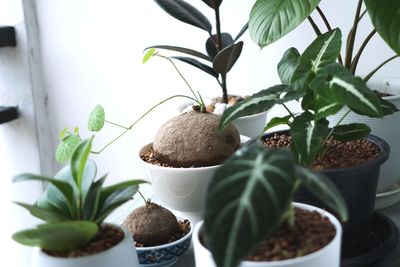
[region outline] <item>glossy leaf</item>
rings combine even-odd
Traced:
[[[326,101],[322,99],[318,99],[314,101],[315,112],[314,119],[317,120],[325,118],[331,115],[333,115],[340,111],[343,107],[343,105],[339,103],[330,101]]]
[[[298,160],[300,164],[307,166],[311,165],[320,149],[322,146],[324,140],[329,133],[328,122],[327,120],[314,121],[314,116],[309,112],[305,112],[300,115],[296,117],[291,124],[290,133],[294,145],[298,155]]]
[[[294,163],[290,154],[284,150],[271,151],[256,145],[243,147],[223,165],[217,171],[210,182],[206,199],[206,211],[204,217],[205,239],[206,244],[212,253],[217,266],[226,267],[237,266],[242,259],[253,251],[261,241],[273,233],[279,226],[291,202],[291,195],[295,186]]]
[[[233,40],[232,36],[228,33],[221,33],[221,39],[222,45],[220,49],[217,48],[217,35],[215,35],[215,34],[208,38],[206,42],[206,47],[207,53],[210,57],[214,58],[218,53],[218,51],[223,49],[228,46],[232,45],[234,43]]]
[[[72,157],[73,153],[78,145],[81,143],[81,139],[78,135],[72,134],[63,138],[56,148],[55,157],[56,161],[60,163],[64,163],[69,161]]]
[[[164,49],[178,52],[183,53],[196,57],[212,62],[213,62],[213,58],[210,57],[200,52],[190,49],[182,47],[165,45],[157,45],[146,48],[145,50],[153,48],[162,49]]]
[[[88,129],[91,131],[97,132],[101,130],[103,128],[105,121],[105,113],[104,108],[100,105],[96,105],[94,109],[90,112],[89,116],[88,125]]]
[[[58,251],[65,250],[70,250],[78,248],[88,243],[96,234],[98,230],[98,227],[96,223],[85,221],[68,221],[64,222],[51,223],[39,225],[34,229],[25,230],[15,233],[12,237],[14,240],[22,244],[30,246],[36,246],[45,249]]]
[[[201,0],[205,3],[210,7],[214,9],[217,9],[221,4],[223,0]]]
[[[81,192],[83,176],[87,160],[91,151],[93,136],[92,138],[84,140],[76,149],[72,157],[70,167],[71,165],[71,169],[72,175],[76,184],[78,188],[79,192]]]
[[[211,24],[208,20],[198,9],[186,2],[181,0],[155,0],[156,3],[165,11],[170,15],[176,19],[182,22],[186,23],[204,30],[211,34],[212,28]]]
[[[332,137],[340,141],[349,141],[358,140],[363,138],[369,134],[371,130],[366,124],[360,123],[353,123],[349,124],[339,125],[333,128]]]
[[[275,117],[273,118],[269,121],[264,129],[264,131],[266,131],[270,129],[279,125],[283,125],[284,124],[288,125],[291,117],[290,115],[286,115],[288,116],[280,117]]]
[[[218,53],[215,57],[213,61],[213,66],[214,70],[221,74],[225,74],[229,72],[234,65],[238,59],[242,51],[243,46],[243,42],[241,41],[237,43],[230,46],[226,47]]]
[[[56,222],[69,220],[71,219],[58,212],[57,211],[45,209],[37,206],[19,202],[13,202],[16,204],[26,209],[34,216],[47,222]]]
[[[386,0],[363,0],[366,6],[372,22],[374,26],[377,31],[390,47],[400,56],[400,1]]]
[[[342,35],[340,29],[335,29],[317,37],[313,43],[304,51],[301,57],[301,62],[306,66],[311,69],[312,72],[316,73],[323,67],[335,62],[340,54],[341,44],[341,37]]]
[[[235,38],[234,41],[235,42],[247,31],[248,27],[248,23],[246,23],[242,28]]]
[[[220,77],[219,76],[219,75],[214,69],[207,65],[195,59],[187,57],[179,57],[175,56],[177,57],[172,57],[170,58],[176,59],[191,65],[199,69],[216,78]]]
[[[249,21],[249,29],[251,38],[261,47],[264,47],[276,41],[294,29],[308,17],[317,6],[321,0],[257,0],[251,11]]]
[[[83,207],[83,219],[91,221],[95,221],[96,216],[99,208],[99,203],[102,187],[107,176],[108,175],[104,175],[104,176],[95,182],[91,185],[85,199]]]
[[[380,98],[379,99],[381,108],[383,112],[384,116],[390,115],[394,113],[399,111],[395,105],[388,101],[384,99]]]
[[[296,173],[301,182],[303,186],[324,204],[335,212],[343,222],[348,221],[348,212],[346,203],[344,199],[341,194],[331,180],[321,173],[315,172],[307,168],[300,166],[296,166]]]

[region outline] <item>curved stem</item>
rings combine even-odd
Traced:
[[[399,57],[399,55],[395,55],[386,60],[376,68],[372,71],[363,79],[365,81],[363,82],[368,82],[371,78],[378,70],[391,61],[398,57]]]
[[[321,32],[317,25],[314,21],[311,16],[308,16],[308,21],[309,21],[317,36],[321,35]]]
[[[358,26],[358,23],[360,19],[360,15],[363,1],[361,0],[359,0],[356,11],[354,19],[353,26],[349,34],[348,41],[346,49],[346,54],[345,67],[349,69],[350,70],[353,53],[355,40]]]
[[[124,129],[128,129],[128,127],[123,126],[119,124],[106,120],[105,121],[105,122],[110,124]]]
[[[332,128],[326,137],[323,142],[323,144],[325,144],[332,134],[334,130],[334,127],[336,127],[340,125],[345,118],[351,111],[351,109],[349,109],[339,120],[333,128],[332,126]]]
[[[355,74],[358,63],[361,56],[364,50],[368,43],[376,33],[376,32],[375,28],[366,38],[362,44],[351,65],[350,71],[351,71],[353,75]]]
[[[283,106],[292,118],[294,119],[296,117],[294,115],[286,105],[285,103],[282,103]]]

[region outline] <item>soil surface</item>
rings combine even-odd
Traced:
[[[294,258],[306,255],[316,251],[326,246],[335,237],[336,230],[327,217],[322,217],[317,211],[311,212],[295,208],[295,228],[291,229],[286,225],[282,225],[280,229],[276,232],[274,236],[263,241],[254,254],[247,258],[247,260],[254,261],[274,261]]]
[[[311,167],[315,170],[323,170],[335,168],[347,168],[359,165],[375,158],[381,154],[379,147],[367,140],[360,140],[344,142],[331,139],[326,142],[326,150],[322,157],[317,157]],[[270,148],[288,148],[291,144],[291,137],[286,134],[274,134],[274,135],[263,140],[264,145]]]
[[[67,252],[62,251],[53,251],[43,250],[46,254],[57,257],[74,258],[86,256],[99,253],[108,249],[114,246],[120,242],[124,237],[124,233],[121,229],[111,225],[104,224],[99,227],[99,232],[88,244],[81,248]]]

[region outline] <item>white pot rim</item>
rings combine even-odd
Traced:
[[[242,261],[246,266],[253,267],[267,267],[271,265],[276,266],[281,266],[283,267],[289,264],[292,264],[308,260],[309,258],[318,257],[318,255],[323,253],[323,251],[330,249],[339,238],[341,238],[342,232],[342,226],[338,219],[333,215],[327,211],[316,207],[311,205],[295,202],[294,203],[295,207],[307,210],[315,210],[325,217],[327,217],[335,228],[336,232],[335,237],[325,246],[319,250],[304,256],[299,257],[291,259],[276,261],[264,261],[260,262],[252,261]],[[203,226],[204,221],[203,220],[196,224],[194,231],[194,235],[193,238],[194,242],[198,242],[201,247],[208,251],[208,249],[204,247],[199,240],[198,236]]]

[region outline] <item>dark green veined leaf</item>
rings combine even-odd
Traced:
[[[247,31],[248,27],[248,23],[246,23],[242,28],[235,38],[234,41],[235,42]]]
[[[301,181],[303,186],[309,191],[317,198],[335,212],[343,222],[348,221],[348,212],[346,203],[344,199],[341,194],[331,180],[324,175],[320,173],[314,172],[312,170],[305,168],[301,166],[296,166],[296,172],[298,177]]]
[[[342,104],[329,101],[327,101],[324,99],[318,99],[314,101],[315,108],[315,112],[314,119],[317,120],[322,119],[334,114],[338,113],[343,107],[343,105]]]
[[[371,129],[365,124],[361,123],[350,123],[352,124],[347,124],[336,126],[333,128],[332,137],[340,141],[349,141],[361,139],[370,133]]]
[[[214,9],[217,9],[221,4],[223,0],[201,0],[205,3],[210,7]]]
[[[230,46],[226,47],[218,53],[215,57],[213,61],[213,66],[214,70],[221,74],[225,74],[229,72],[239,58],[242,51],[243,46],[243,42],[241,41],[237,43]]]
[[[37,206],[19,202],[13,202],[16,204],[23,207],[29,211],[32,215],[47,222],[56,222],[69,220],[71,219],[58,212],[57,211],[45,209]]]
[[[224,49],[224,48],[233,44],[233,39],[229,33],[221,33],[221,39],[222,45],[220,49],[217,48],[217,42],[218,44],[217,37],[215,34],[208,38],[206,42],[206,50],[208,55],[213,58],[217,55],[220,50]]]
[[[298,159],[299,163],[303,165],[308,166],[314,161],[318,152],[321,148],[324,140],[329,132],[328,124],[329,124],[327,120],[323,120],[315,121],[313,115],[309,112],[305,112],[300,115],[296,117],[291,124],[290,133],[292,140],[293,144],[296,148],[298,155]]]
[[[214,69],[207,65],[202,63],[195,59],[187,57],[172,57],[170,58],[176,59],[191,65],[203,71],[216,78],[220,77],[219,76],[219,75]]]
[[[81,139],[78,135],[74,134],[70,134],[62,139],[56,149],[55,156],[56,161],[60,163],[64,163],[69,161],[72,157],[73,153],[78,145],[81,143]]]
[[[88,129],[91,131],[97,132],[101,130],[103,128],[105,121],[105,113],[104,108],[100,105],[96,105],[94,109],[90,112],[89,116],[88,125]]]
[[[311,110],[315,111],[315,103],[316,101],[315,96],[313,91],[309,90],[308,90],[301,101],[301,106],[303,110]]]
[[[381,107],[379,98],[369,89],[361,79],[352,75],[348,70],[338,63],[334,63],[324,67],[319,75],[310,83],[310,87],[322,97],[329,101],[346,105],[357,113],[374,117],[381,117],[384,115]]]
[[[180,0],[155,0],[156,3],[165,11],[174,18],[183,22],[199,28],[204,30],[211,34],[212,28],[211,24],[205,16],[197,9],[193,6],[184,1]]]
[[[31,229],[18,232],[13,235],[12,238],[19,243],[30,246],[36,246],[45,249],[58,251],[75,249],[81,247],[90,241],[96,234],[98,230],[98,227],[96,223],[85,221],[67,221],[65,222],[60,222],[38,225],[35,229]]]
[[[390,115],[394,113],[399,111],[395,105],[388,101],[384,99],[380,98],[379,97],[380,105],[381,106],[384,116]]]
[[[257,0],[251,11],[249,21],[249,29],[251,37],[260,47],[264,47],[276,41],[294,29],[309,16],[319,3],[321,0]]]
[[[83,218],[86,220],[93,221],[96,217],[97,212],[98,212],[100,196],[103,184],[107,176],[108,175],[104,175],[104,176],[95,182],[91,185],[84,201],[83,210]]]
[[[276,126],[284,124],[288,125],[291,117],[291,115],[288,115],[284,117],[275,117],[273,118],[269,121],[264,129],[264,131],[266,131]]]
[[[87,160],[91,151],[93,137],[90,138],[85,140],[76,148],[76,149],[72,157],[71,162],[71,169],[72,175],[76,184],[78,188],[79,192],[81,192],[83,176]]]
[[[204,218],[205,242],[212,253],[217,266],[226,267],[237,266],[239,262],[256,248],[260,241],[272,234],[279,226],[291,202],[291,196],[295,186],[294,164],[292,156],[286,151],[281,150],[272,151],[256,145],[252,145],[243,148],[234,154],[214,175],[209,185],[206,200],[206,210]]]
[[[253,95],[238,103],[233,106],[226,109],[221,117],[219,128],[220,132],[230,123],[234,120],[242,116],[251,115],[266,111],[273,107],[276,104],[283,103],[287,102],[291,100],[298,99],[304,95],[300,94],[292,94],[288,97],[281,97],[281,94],[287,92],[291,87],[284,85],[278,85],[267,89],[265,89]]]
[[[156,46],[147,47],[145,50],[153,48],[160,49],[164,49],[178,52],[186,54],[199,58],[212,62],[213,62],[213,58],[210,57],[200,52],[190,49],[182,47],[165,45],[154,45]]]
[[[372,22],[374,26],[377,31],[391,48],[400,56],[400,1],[386,0],[382,0],[378,1],[374,0],[363,0],[366,6]]]
[[[304,51],[301,57],[301,62],[306,66],[311,69],[312,72],[316,73],[323,67],[330,64],[335,62],[340,54],[341,44],[341,37],[342,35],[340,29],[335,29],[317,37],[313,43]]]

